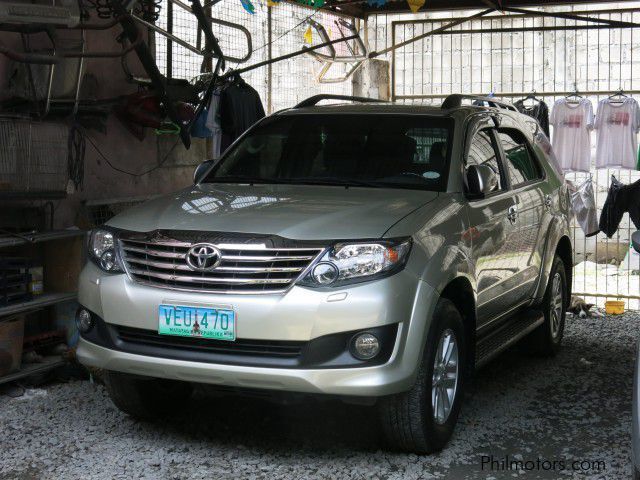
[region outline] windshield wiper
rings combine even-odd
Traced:
[[[267,184],[278,183],[278,179],[272,179],[255,177],[247,176],[238,175],[234,176],[225,176],[208,178],[202,183],[237,183],[260,184]]]
[[[346,179],[334,177],[299,177],[295,178],[291,178],[286,180],[287,183],[296,183],[312,185],[320,185],[343,186],[347,187],[350,186],[356,186],[376,188],[380,188],[386,186],[382,183],[371,181],[366,181],[355,179]]]

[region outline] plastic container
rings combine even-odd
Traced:
[[[0,377],[12,372],[20,369],[23,346],[24,328],[24,316],[20,315],[0,320]]]
[[[605,304],[605,310],[607,314],[612,315],[619,315],[625,312],[625,301],[607,301]]]

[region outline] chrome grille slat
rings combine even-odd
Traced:
[[[201,243],[210,243],[205,240],[195,239],[191,242],[180,241],[169,238],[132,239],[120,238],[120,252],[128,274],[132,280],[141,284],[170,289],[217,293],[249,294],[254,293],[283,293],[292,286],[324,249],[320,247],[287,247],[275,248],[256,243],[221,243],[209,242],[220,251],[220,264],[211,271],[194,271],[186,262],[187,253],[192,246]]]
[[[151,249],[138,248],[134,247],[124,246],[123,250],[131,252],[140,253],[148,255],[169,258],[184,259],[186,251],[184,253],[176,252],[163,251]]]
[[[306,261],[310,260],[314,258],[314,256],[282,256],[278,257],[274,256],[265,257],[257,256],[229,255],[222,255],[222,261],[249,262],[266,262],[289,261]]]
[[[168,274],[166,273],[152,272],[145,270],[130,269],[130,273],[137,275],[151,276],[152,277],[168,280],[178,280],[181,282],[208,283],[225,284],[229,283],[248,284],[286,284],[291,282],[291,279],[241,279],[218,277],[199,277]]]
[[[304,269],[301,267],[236,267],[218,266],[215,271],[235,272],[258,273],[277,273],[300,272]],[[142,258],[127,257],[128,264],[136,264],[166,269],[171,269],[181,271],[193,271],[185,264],[178,264],[174,263],[149,260]]]

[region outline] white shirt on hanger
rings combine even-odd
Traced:
[[[594,118],[592,104],[588,99],[582,98],[575,104],[564,98],[555,102],[550,118],[550,124],[554,127],[552,142],[553,148],[562,169],[570,171],[590,171],[591,161],[591,139],[590,132],[593,128]]]
[[[608,98],[600,101],[596,117],[595,127],[597,131],[597,141],[596,164],[597,168],[617,167],[621,168],[636,169],[638,149],[637,133],[640,129],[640,109],[635,99],[626,96],[620,104]]]

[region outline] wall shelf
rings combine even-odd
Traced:
[[[19,371],[10,373],[0,378],[0,384],[2,384],[18,380],[32,375],[45,373],[58,367],[63,366],[66,362],[62,357],[58,355],[50,356],[43,357],[43,361],[39,363],[33,363],[24,365]]]
[[[22,245],[34,244],[63,239],[76,237],[85,235],[87,231],[74,229],[68,229],[66,230],[57,230],[40,233],[30,234],[20,234],[20,236],[5,234],[0,234],[0,248],[12,247]]]
[[[68,301],[74,300],[78,297],[76,293],[47,293],[35,296],[31,300],[0,307],[0,317],[17,314],[40,310],[45,307]]]

